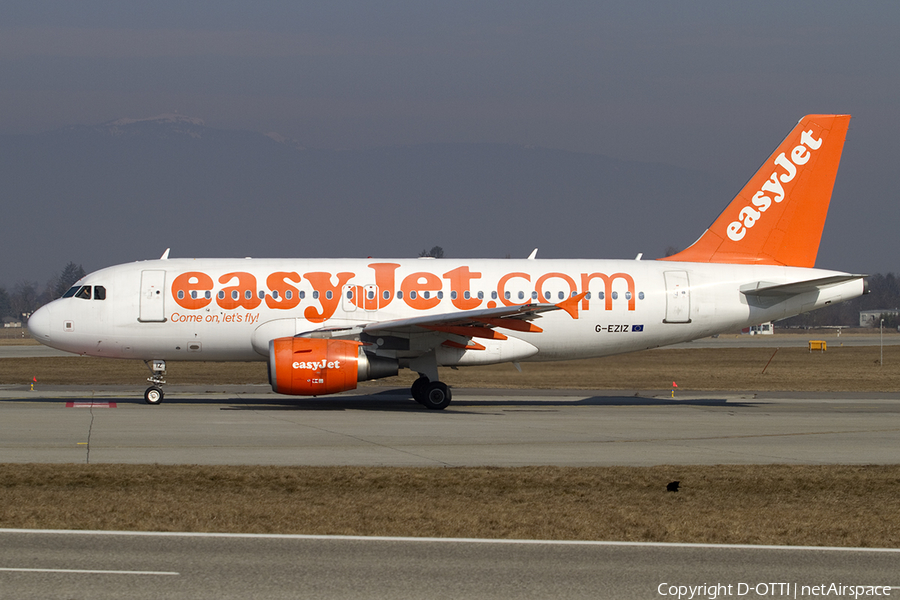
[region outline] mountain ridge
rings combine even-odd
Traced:
[[[712,175],[660,164],[642,163],[571,151],[504,144],[439,143],[340,150],[305,148],[295,141],[280,141],[260,132],[211,128],[191,117],[145,119],[119,119],[93,126],[74,126],[34,135],[0,135],[0,194],[12,219],[27,226],[9,229],[0,241],[0,252],[18,259],[0,272],[0,285],[23,279],[40,279],[72,260],[90,270],[117,263],[156,257],[169,245],[177,256],[416,256],[422,248],[442,245],[448,257],[525,256],[537,245],[542,257],[629,258],[643,251],[647,257],[663,255],[666,246],[691,244],[735,192]]]

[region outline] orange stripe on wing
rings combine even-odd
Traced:
[[[536,333],[540,333],[544,330],[530,322],[516,319],[486,318],[488,319],[478,319],[479,322],[489,326],[503,328],[518,331]]]
[[[475,337],[487,339],[504,340],[509,339],[506,335],[485,327],[465,326],[447,326],[429,325],[424,327],[426,328],[435,331],[453,334],[471,338]]]
[[[468,350],[485,350],[485,346],[480,344],[476,342],[471,342],[467,345],[462,344],[451,340],[445,340],[442,345],[449,347]]]

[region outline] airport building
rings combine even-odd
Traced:
[[[758,335],[770,335],[774,334],[774,327],[772,322],[767,322],[741,329],[741,334]]]
[[[860,327],[878,327],[883,314],[884,315],[896,316],[900,314],[900,309],[878,309],[874,310],[860,311],[859,316],[859,323]]]

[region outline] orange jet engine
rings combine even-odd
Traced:
[[[365,353],[361,342],[318,338],[286,337],[269,341],[269,381],[274,391],[281,394],[314,396],[331,394],[354,389],[360,381],[396,375],[399,367],[396,359],[381,357]]]

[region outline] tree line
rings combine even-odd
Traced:
[[[47,282],[43,288],[36,282],[28,281],[19,281],[9,290],[0,285],[0,319],[8,317],[25,320],[23,315],[29,315],[45,304],[60,297],[77,281],[86,275],[85,271],[81,265],[77,265],[73,262],[69,262],[61,271]]]

